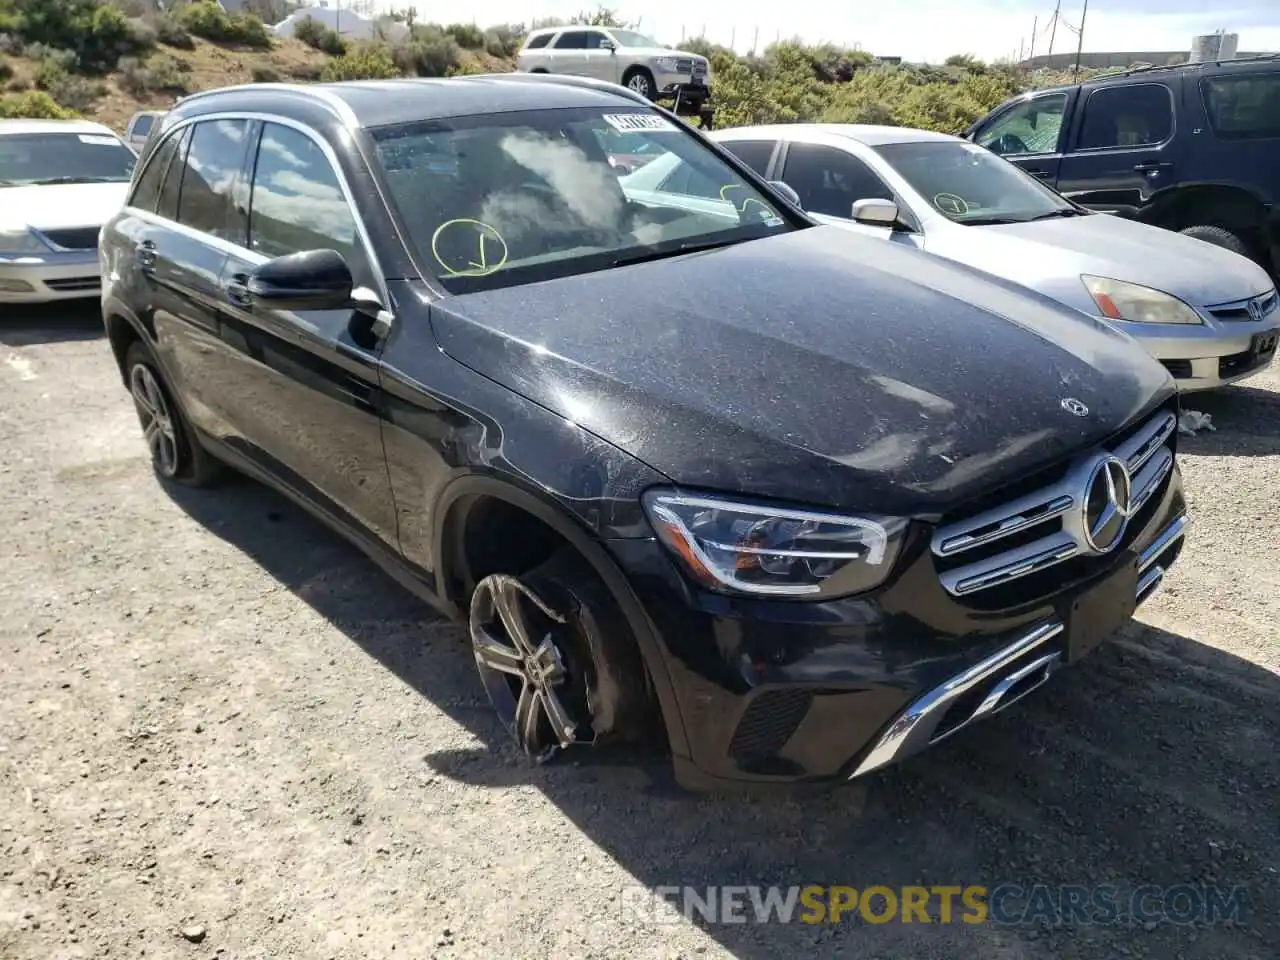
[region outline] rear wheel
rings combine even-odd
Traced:
[[[155,471],[163,480],[195,487],[206,486],[217,480],[221,473],[220,465],[200,446],[180,409],[175,402],[150,348],[141,341],[136,341],[130,345],[126,355],[127,380]]]
[[[538,567],[520,576],[496,573],[481,579],[472,596],[469,620],[472,647],[480,677],[496,713],[522,752],[541,762],[567,747],[617,741],[643,742],[656,732],[643,662],[628,627],[609,590],[586,561],[567,547]]]
[[[1241,237],[1224,228],[1210,225],[1196,225],[1179,230],[1181,235],[1192,237],[1231,251],[1245,257],[1251,257],[1248,245]]]

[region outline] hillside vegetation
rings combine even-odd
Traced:
[[[192,0],[172,5],[169,13],[151,13],[140,0],[0,0],[0,117],[89,117],[121,129],[135,110],[169,107],[182,94],[245,82],[337,80],[402,76],[432,77],[510,71],[527,26],[507,24],[482,29],[471,24],[406,23],[408,34],[401,40],[348,41],[315,21],[303,22],[295,39],[275,38],[256,14],[229,15],[210,0]],[[1044,71],[1032,74],[1009,65],[990,65],[960,54],[940,66],[894,66],[877,63],[870,55],[834,46],[781,42],[749,57],[695,38],[682,47],[707,55],[712,62],[719,125],[809,121],[885,123],[956,133],[1016,91],[1062,82],[1068,77]],[[273,19],[284,16],[278,0],[252,0],[247,6]],[[574,19],[607,24],[613,15],[602,10]]]

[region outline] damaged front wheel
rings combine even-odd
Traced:
[[[649,699],[643,664],[625,622],[608,591],[587,563],[572,551],[565,549],[537,568],[520,576],[498,573],[482,578],[471,597],[469,622],[472,647],[480,677],[495,711],[524,754],[543,762],[564,748],[611,739],[640,739],[649,724]]]

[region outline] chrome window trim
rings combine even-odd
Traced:
[[[188,127],[199,123],[226,120],[242,120],[276,124],[290,128],[308,137],[322,152],[330,164],[354,219],[360,243],[372,271],[384,308],[390,309],[390,300],[384,272],[344,171],[333,148],[319,133],[306,124],[288,117],[256,111],[225,111],[189,117],[179,121],[164,134],[165,141]],[[203,232],[127,203],[125,208],[130,214],[177,231],[183,234],[260,265],[271,259],[245,246]],[[162,144],[158,142],[148,158],[148,166]],[[248,182],[250,202],[252,197],[252,171]]]

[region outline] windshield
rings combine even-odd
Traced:
[[[611,29],[611,34],[619,45],[626,47],[641,48],[660,48],[663,46],[652,38],[635,31],[618,29]]]
[[[85,133],[0,134],[0,186],[80,182],[129,182],[137,159],[135,154],[114,135]]]
[[[974,144],[954,141],[932,141],[882,145],[874,149],[934,208],[956,223],[1025,222],[1033,219],[1076,213],[1074,206],[1011,163]]]
[[[395,204],[423,264],[446,290],[456,293],[514,285],[599,270],[637,260],[677,254],[696,247],[749,241],[792,229],[774,205],[712,151],[672,121],[648,110],[620,107],[607,113],[591,108],[523,112],[420,122],[373,129],[378,156]],[[614,149],[634,150],[639,139],[718,186],[713,199],[680,191],[680,184],[628,187],[609,162]]]

